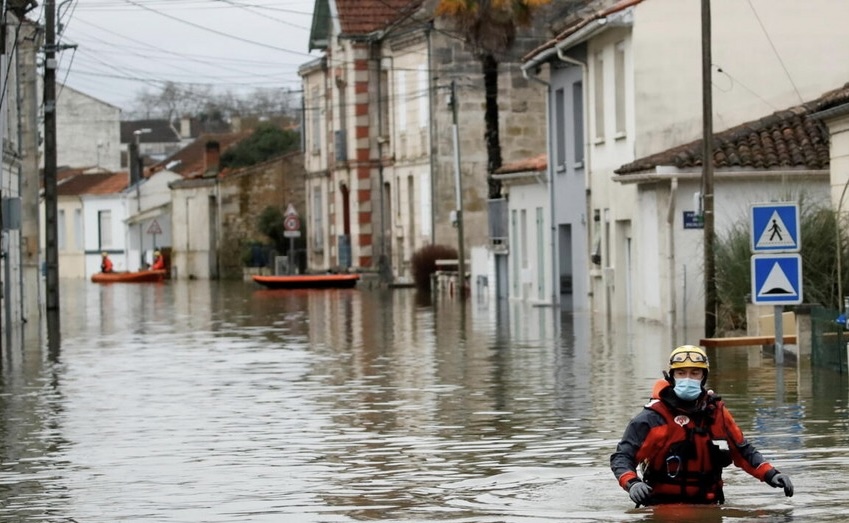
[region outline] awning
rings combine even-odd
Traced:
[[[151,208],[131,216],[125,220],[125,223],[129,225],[140,223],[160,216],[170,211],[171,203],[169,202],[156,207]]]

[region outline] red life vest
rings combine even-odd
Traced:
[[[645,462],[646,468],[642,478],[653,487],[652,500],[657,503],[683,502],[694,503],[724,503],[721,475],[723,467],[731,463],[730,456],[719,449],[713,440],[726,439],[713,414],[722,406],[721,401],[710,402],[705,410],[693,414],[675,413],[662,401],[654,399],[646,406],[663,416],[665,424],[652,428],[637,454],[637,462]]]

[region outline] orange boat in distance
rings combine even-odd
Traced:
[[[96,273],[91,276],[91,281],[97,283],[143,283],[160,282],[164,280],[167,273],[167,270],[143,270],[145,271],[127,272]]]
[[[350,288],[354,287],[360,278],[360,274],[303,274],[299,275],[287,275],[273,276],[253,275],[253,281],[270,289],[318,289],[341,288]]]

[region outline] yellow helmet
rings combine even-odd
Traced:
[[[154,256],[160,256],[161,254],[162,253],[158,250],[154,252]]]
[[[679,368],[700,368],[705,369],[706,373],[709,371],[709,362],[708,357],[704,349],[698,346],[690,345],[683,345],[674,349],[670,354],[670,359],[669,367],[670,371]]]
[[[102,252],[102,257],[107,257],[108,255],[109,254],[105,251]]]

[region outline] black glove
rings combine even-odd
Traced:
[[[651,495],[652,489],[649,485],[641,481],[635,481],[629,488],[628,492],[631,499],[633,501],[639,506],[641,504],[645,504]]]
[[[794,488],[792,483],[788,475],[781,473],[775,473],[769,481],[769,484],[773,487],[783,487],[785,496],[792,497],[794,492]]]

